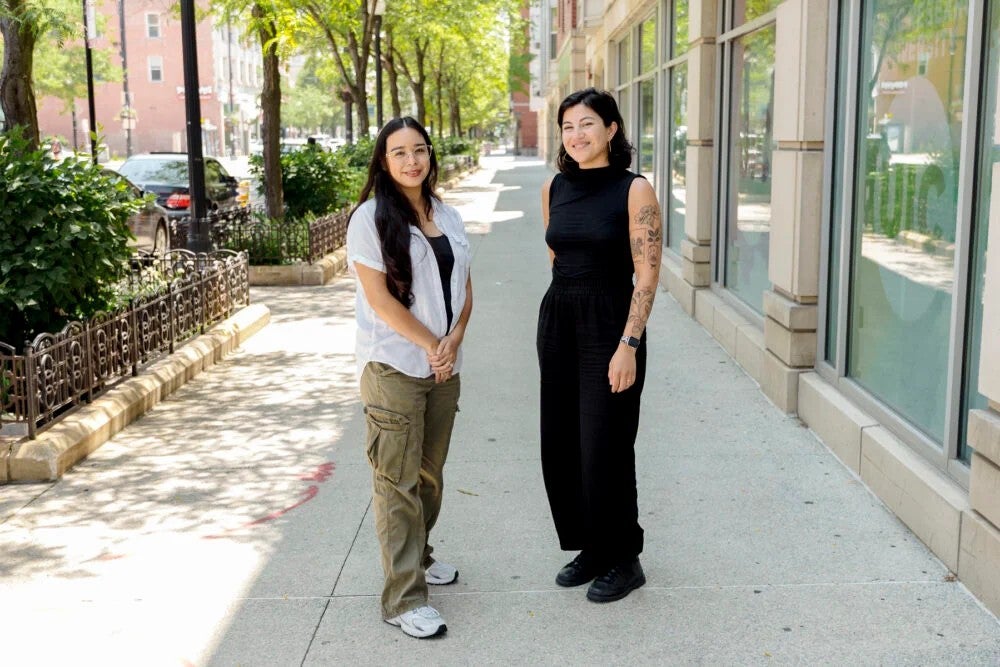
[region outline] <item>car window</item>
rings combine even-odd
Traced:
[[[211,183],[217,183],[221,182],[221,165],[217,162],[213,160],[206,160],[204,165],[206,182]]]
[[[188,179],[188,166],[186,160],[170,159],[141,159],[137,160],[126,160],[119,169],[120,173],[137,183],[186,183]]]

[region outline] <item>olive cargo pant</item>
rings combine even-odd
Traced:
[[[360,382],[361,398],[365,408],[367,427],[367,456],[373,471],[373,506],[385,580],[381,601],[383,617],[388,619],[427,603],[428,591],[423,570],[433,562],[428,536],[437,519],[441,505],[443,486],[443,468],[448,452],[460,391],[460,378],[455,376],[438,385],[433,378],[410,377],[383,363],[371,362],[364,367]]]

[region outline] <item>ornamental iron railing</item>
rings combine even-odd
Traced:
[[[34,438],[39,429],[50,424],[77,405],[88,403],[126,377],[137,375],[141,367],[174,350],[176,345],[190,339],[249,303],[249,268],[246,254],[223,250],[208,254],[195,254],[185,250],[175,250],[160,256],[139,255],[133,261],[127,283],[131,293],[138,293],[126,307],[114,312],[99,314],[84,322],[69,322],[57,333],[42,333],[19,351],[9,345],[0,342],[0,422],[26,422],[29,437]]]
[[[250,265],[279,265],[300,262],[313,263],[342,246],[346,243],[346,230],[350,212],[349,208],[323,215],[311,220],[297,220],[275,221],[268,218],[262,209],[243,208],[223,213],[215,213],[208,217],[210,238],[214,247],[247,252]],[[171,247],[187,247],[189,219],[182,219],[173,226]]]

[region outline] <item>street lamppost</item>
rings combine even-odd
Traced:
[[[97,126],[96,121],[93,68],[90,41],[96,38],[96,18],[93,14],[93,7],[92,0],[83,0],[83,18],[86,72],[88,96],[88,109],[89,113],[88,126],[88,139],[90,143],[93,164],[98,164],[98,151],[96,139]]]
[[[194,0],[181,0],[180,5],[181,13],[182,45],[189,175],[189,190],[191,197],[188,249],[197,252],[207,252],[211,250],[211,242],[208,229],[204,164],[203,156],[199,81],[198,72],[195,6]]]
[[[385,13],[385,0],[377,0],[373,11],[374,15],[375,49],[375,62],[376,68],[375,72],[376,82],[376,124],[380,131],[383,124],[383,98],[382,75],[381,48],[381,39],[382,17]]]
[[[131,156],[132,152],[132,130],[134,123],[131,100],[129,89],[126,43],[126,31],[125,8],[124,0],[119,0],[120,45],[120,53],[122,65],[123,81],[123,90],[124,102],[121,117],[126,133],[126,156]]]
[[[67,90],[71,91],[71,111],[72,133],[72,138],[74,156],[79,151],[77,132],[78,131],[76,102],[74,82],[70,79],[66,79],[65,83]]]

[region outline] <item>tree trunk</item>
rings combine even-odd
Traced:
[[[386,75],[389,88],[392,107],[392,116],[397,118],[402,116],[402,111],[399,93],[400,93],[398,78],[399,76],[393,55],[392,36],[392,32],[386,32],[386,47],[383,53],[383,59],[385,63]]]
[[[265,202],[268,217],[281,221],[284,217],[284,210],[282,180],[282,170],[280,158],[280,114],[281,102],[279,60],[274,39],[278,30],[273,20],[264,20],[266,10],[259,4],[254,4],[252,12],[254,18],[260,22],[259,35],[262,47],[263,67],[263,82],[261,95],[263,159],[263,171]]]
[[[454,136],[460,137],[463,135],[460,109],[460,100],[457,90],[450,90],[449,98],[450,120]]]
[[[0,103],[5,119],[6,128],[21,126],[32,150],[39,146],[39,130],[35,98],[32,86],[33,52],[36,40],[35,26],[30,23],[30,19],[24,16],[27,9],[25,0],[7,0],[6,4],[10,15],[0,20],[0,29],[3,39],[3,65],[0,71]]]
[[[439,138],[443,138],[444,132],[443,86],[444,48],[443,42],[439,51],[438,62],[435,75],[437,116],[437,134]]]

